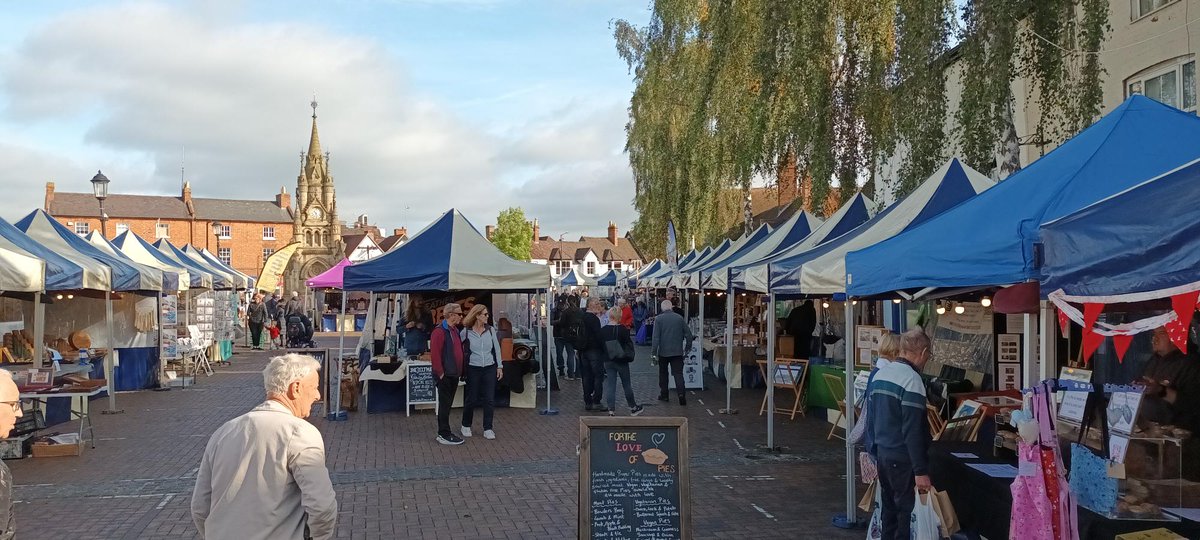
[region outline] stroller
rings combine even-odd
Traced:
[[[288,348],[315,348],[316,345],[313,339],[314,332],[312,324],[309,318],[302,314],[292,315],[287,317],[286,327],[287,345]]]

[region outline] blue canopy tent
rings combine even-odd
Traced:
[[[609,269],[607,272],[596,279],[596,283],[598,286],[611,287],[616,287],[625,278],[624,273],[614,269]]]
[[[729,286],[731,290],[743,290],[764,293],[768,293],[768,263],[776,258],[789,256],[804,252],[822,243],[847,233],[871,218],[873,202],[860,192],[844,204],[809,235],[791,244],[782,243],[756,261],[736,265],[730,268]]]
[[[180,291],[181,282],[185,290],[188,284],[181,280],[181,275],[186,275],[186,271],[180,269],[158,264],[156,260],[148,263],[134,260],[131,256],[124,252],[103,236],[97,230],[93,230],[84,238],[98,248],[108,254],[118,257],[131,263],[135,263],[156,268],[162,273],[162,291]]]
[[[186,244],[181,250],[187,253],[213,267],[230,275],[234,280],[237,290],[252,289],[255,284],[255,278],[236,270],[231,266],[223,262],[216,256],[207,250],[198,248],[190,244]]]
[[[739,265],[756,261],[784,246],[790,246],[809,236],[822,224],[821,220],[806,211],[798,210],[786,221],[759,242],[751,246],[747,246],[730,255],[707,265],[700,271],[700,282],[698,288],[725,291],[728,287],[730,269]]]
[[[82,257],[96,261],[109,268],[112,281],[110,291],[161,291],[163,278],[161,270],[138,264],[127,258],[106,252],[67,228],[41,209],[31,212],[14,225],[37,242],[67,257],[77,254]]]
[[[1200,118],[1136,94],[1072,139],[989,190],[900,235],[846,255],[848,293],[857,298],[917,288],[978,287],[1013,284],[1039,278],[1033,244],[1038,240],[1039,226],[1200,157]]]
[[[773,228],[768,224],[764,223],[737,241],[723,253],[714,255],[705,260],[696,263],[682,273],[677,281],[677,286],[684,289],[697,290],[702,290],[702,278],[704,269],[712,267],[726,261],[734,260],[740,256],[752,250],[771,235]]]
[[[126,231],[115,238],[111,243],[125,254],[132,258],[145,264],[152,264],[161,268],[173,268],[182,271],[182,275],[187,275],[187,288],[204,289],[212,289],[212,275],[205,273],[191,270],[134,233]]]
[[[45,290],[49,292],[78,290],[92,288],[96,290],[103,290],[104,284],[90,282],[85,274],[84,268],[60,255],[54,251],[41,245],[16,227],[0,218],[0,246],[15,251],[27,253],[45,261]]]
[[[642,281],[645,277],[653,274],[660,270],[664,266],[664,262],[660,259],[655,259],[645,266],[644,266],[636,273],[629,277],[629,285],[632,287],[639,287],[643,286]]]
[[[1133,302],[1163,298],[1200,289],[1200,159],[1040,226],[1045,259],[1040,269],[1042,288],[1070,301],[1104,303]]]
[[[596,280],[581,273],[577,268],[571,268],[567,273],[557,280],[560,286],[595,286],[599,283]]]

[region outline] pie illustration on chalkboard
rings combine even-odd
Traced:
[[[642,452],[642,455],[646,463],[653,465],[662,465],[667,461],[668,457],[666,453],[661,450],[654,448]]]

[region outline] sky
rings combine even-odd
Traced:
[[[179,195],[182,177],[190,181],[194,197],[272,200],[282,186],[292,193],[309,137],[314,94],[322,147],[329,152],[341,219],[352,223],[360,213],[385,230],[403,226],[417,230],[451,207],[459,208],[479,230],[506,207],[518,206],[540,222],[542,234],[604,236],[610,219],[625,233],[635,219],[633,179],[623,147],[632,78],[615,50],[609,23],[619,18],[643,25],[649,18],[648,0],[197,0],[106,2],[20,2],[5,7],[6,32],[0,35],[0,217],[13,222],[43,204],[46,182],[54,181],[59,192],[91,192],[90,177],[102,169],[113,193]]]

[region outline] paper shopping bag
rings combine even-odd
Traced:
[[[858,504],[858,507],[865,512],[870,512],[876,498],[875,493],[878,488],[877,481],[869,483],[862,498]]]
[[[933,507],[938,516],[941,523],[941,533],[944,538],[948,538],[961,530],[955,510],[948,494],[944,491],[940,491],[934,490]]]

